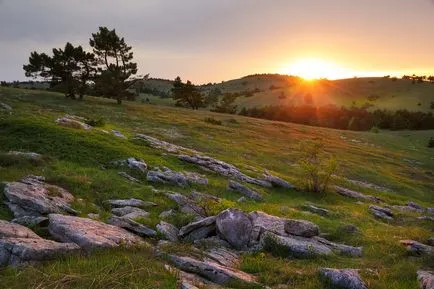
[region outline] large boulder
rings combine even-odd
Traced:
[[[90,250],[103,247],[116,247],[120,245],[131,246],[144,244],[143,240],[140,237],[133,234],[122,228],[90,219],[78,217],[55,214],[49,214],[49,224],[48,229],[51,235],[62,242],[71,242],[76,244],[86,250]]]
[[[191,223],[183,227],[179,231],[179,237],[180,237],[192,242],[198,240],[203,239],[216,234],[216,216],[211,216]]]
[[[263,248],[274,253],[278,253],[279,255],[295,257],[296,258],[310,258],[320,256],[325,256],[333,254],[332,250],[327,246],[316,241],[308,238],[294,236],[290,236],[286,237],[277,235],[271,232],[266,231],[262,234],[261,239],[261,243]]]
[[[352,289],[367,289],[367,285],[365,283],[361,278],[357,270],[353,269],[339,269],[325,268],[321,268],[319,271],[320,276],[327,280],[329,284],[333,286],[333,288]]]
[[[417,271],[418,280],[420,285],[420,289],[434,289],[434,272],[428,271],[421,270]]]
[[[299,220],[289,219],[285,222],[285,230],[288,234],[300,236],[304,237],[308,237],[308,238],[319,235],[319,230],[318,226],[311,222],[303,220]]]
[[[173,255],[169,255],[169,259],[175,266],[184,271],[196,274],[218,284],[229,286],[232,284],[238,284],[246,286],[251,286],[255,284],[257,285],[255,277],[251,275],[241,271],[221,265],[216,262],[206,261],[202,261],[194,259],[190,257],[177,256]]]
[[[70,207],[70,203],[75,199],[72,194],[60,187],[45,183],[43,177],[35,176],[29,176],[22,179],[18,182],[5,183],[4,193],[7,200],[7,205],[14,214],[15,218],[18,218],[26,216],[42,216],[53,213],[66,214],[70,213],[75,214],[76,212]]]
[[[374,196],[362,194],[362,193],[350,190],[342,187],[336,186],[336,190],[339,194],[347,197],[352,198],[359,200],[369,201],[377,203],[379,203],[383,201],[379,198]]]
[[[178,237],[179,231],[175,226],[169,223],[162,221],[161,220],[159,224],[157,224],[156,228],[159,233],[162,234],[165,239],[169,241],[176,242],[178,241]]]
[[[21,225],[12,223],[2,220],[0,220],[0,239],[9,238],[26,238],[37,239],[41,238],[38,235],[28,228]]]
[[[434,247],[427,245],[421,243],[413,240],[401,240],[400,243],[405,246],[410,253],[417,255],[428,255],[434,253]]]
[[[254,241],[259,241],[261,234],[266,231],[269,231],[278,235],[282,236],[286,236],[288,235],[285,230],[285,224],[287,219],[282,218],[270,215],[260,211],[255,211],[248,214],[253,226],[252,231],[251,239]]]
[[[231,180],[230,180],[228,185],[228,189],[240,193],[249,198],[257,201],[261,201],[264,199],[263,198],[260,193],[257,192],[235,181]]]
[[[124,216],[125,217],[120,217],[112,216],[107,222],[112,225],[122,228],[123,228],[140,236],[145,237],[152,237],[156,236],[156,231],[153,230],[144,225],[137,222],[132,219],[127,218]]]
[[[218,234],[232,245],[235,249],[240,250],[246,249],[249,244],[250,239],[252,232],[252,223],[247,214],[246,214],[240,210],[231,208],[223,211],[217,216],[216,221],[217,228]]]

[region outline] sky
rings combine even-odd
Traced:
[[[140,74],[148,74],[152,77],[173,79],[178,75],[195,83],[218,82],[256,73],[305,74],[301,76],[340,78],[358,76],[421,74],[434,74],[434,34],[431,29],[434,25],[434,0],[210,0],[76,0],[72,1],[56,0],[0,0],[0,80],[26,80],[21,66],[27,62],[31,51],[50,52],[53,47],[62,47],[67,41],[81,45],[90,50],[88,43],[91,33],[96,32],[99,26],[113,28],[133,46],[134,58],[138,65]]]

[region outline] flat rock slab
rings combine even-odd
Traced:
[[[2,220],[0,220],[0,239],[9,238],[26,238],[37,239],[41,239],[38,235],[28,228],[18,224],[12,223]]]
[[[235,181],[231,180],[230,180],[228,185],[228,189],[240,193],[249,198],[258,201],[262,201],[263,199],[262,195],[259,193]]]
[[[325,279],[333,286],[338,288],[347,289],[367,289],[367,285],[365,283],[361,278],[357,270],[353,269],[340,269],[324,268],[319,269],[319,274]]]
[[[373,205],[370,205],[369,208],[370,211],[375,217],[388,220],[393,220],[393,217],[394,215],[390,209],[377,206]]]
[[[179,237],[184,238],[190,239],[192,241],[199,239],[202,239],[207,237],[213,233],[215,234],[216,227],[215,222],[216,224],[216,216],[212,216],[210,217],[204,218],[186,225],[179,230]],[[191,237],[192,235],[196,237]]]
[[[256,279],[254,276],[238,270],[221,265],[215,262],[201,261],[188,257],[177,256],[173,255],[169,255],[169,259],[175,266],[184,271],[196,274],[218,284],[223,285],[229,285],[234,283],[248,285],[246,286],[257,284]]]
[[[205,210],[197,204],[196,200],[194,200],[183,195],[178,193],[167,193],[164,195],[170,199],[177,203],[177,204],[181,209],[183,212],[187,213],[191,213],[201,217],[204,217],[206,214]]]
[[[285,223],[285,231],[289,234],[311,238],[309,237],[318,236],[319,234],[319,229],[317,225],[311,222],[303,220],[288,219]]]
[[[108,200],[107,203],[111,205],[109,206],[116,207],[128,207],[126,206],[133,207],[138,207],[143,208],[157,206],[157,204],[156,203],[144,201],[139,199],[131,198],[129,199],[118,199]]]
[[[6,183],[4,190],[5,197],[7,198],[7,204],[17,219],[24,216],[41,216],[53,213],[66,214],[76,212],[70,208],[70,204],[74,199],[72,194],[60,187],[45,183],[43,177],[32,176],[28,176],[17,182]]]
[[[144,241],[140,237],[133,234],[122,228],[90,219],[56,214],[49,214],[49,224],[48,228],[51,235],[62,242],[70,242],[75,243],[85,250],[91,250],[97,248],[112,247],[116,247],[120,245],[131,246],[144,244]]]
[[[138,183],[141,181],[125,172],[121,171],[122,172],[118,172],[118,176],[119,175],[128,180],[129,182],[134,183]]]
[[[249,244],[253,226],[252,227],[252,223],[247,214],[237,209],[228,209],[221,212],[216,218],[216,224],[219,235],[229,243],[233,247],[238,250],[246,249]]]
[[[382,201],[382,200],[374,196],[362,194],[362,193],[350,190],[342,187],[336,186],[336,191],[341,195],[352,198],[360,200],[371,201],[377,203],[383,202]]]
[[[60,125],[67,127],[79,129],[89,130],[93,129],[91,128],[93,127],[83,122],[86,120],[83,118],[71,115],[65,115],[64,117],[58,118],[55,122]]]
[[[428,255],[434,253],[434,247],[427,245],[421,243],[413,240],[401,240],[400,243],[406,247],[408,251],[416,255]]]
[[[181,152],[190,153],[198,153],[197,151],[177,145],[164,141],[158,139],[147,135],[141,134],[136,134],[135,140],[136,139],[144,141],[150,146],[154,148],[164,150],[170,153],[183,153]]]
[[[34,152],[28,152],[14,151],[10,151],[7,153],[8,155],[19,156],[25,158],[31,159],[35,160],[43,158],[42,157],[42,155]]]
[[[429,271],[419,270],[417,273],[418,279],[420,286],[421,289],[434,289],[434,272]]]
[[[268,173],[264,174],[264,180],[272,184],[274,188],[275,187],[280,187],[286,189],[295,189],[295,186],[284,180],[276,176],[275,176]]]
[[[156,231],[153,230],[144,225],[137,222],[132,219],[129,219],[124,216],[125,217],[120,217],[112,216],[108,221],[109,224],[125,229],[133,233],[143,237],[152,237],[156,236]]]
[[[10,238],[0,239],[0,266],[16,266],[26,264],[31,264],[43,261],[50,260],[76,252],[80,250],[79,246],[73,243],[59,243],[54,241],[42,239],[43,238]]]
[[[114,208],[112,209],[112,213],[117,216],[127,219],[134,220],[140,219],[144,219],[148,218],[150,214],[142,209],[135,207],[128,206],[126,207]]]
[[[252,222],[252,227],[253,225],[251,240],[258,241],[263,232],[268,231],[281,236],[286,236],[288,235],[285,230],[285,224],[287,219],[269,215],[263,212],[259,211],[256,211],[249,213],[249,217]]]
[[[222,265],[228,267],[232,268],[236,268],[239,267],[240,263],[240,255],[236,252],[227,248],[223,247],[219,247],[210,249],[204,251],[205,259],[203,260],[208,261],[217,262]]]
[[[169,223],[162,221],[161,220],[159,224],[157,224],[156,228],[159,233],[162,234],[165,239],[169,241],[176,242],[178,241],[178,237],[179,231],[175,226]]]
[[[322,216],[326,216],[330,214],[330,211],[326,209],[322,208],[319,207],[311,204],[307,204],[303,206],[304,209],[311,212]]]

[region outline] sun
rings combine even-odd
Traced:
[[[348,70],[332,62],[330,62],[317,58],[303,58],[296,61],[283,67],[280,72],[284,74],[287,74],[301,77],[307,80],[312,80],[324,78],[331,79],[335,79],[349,77],[350,73]]]

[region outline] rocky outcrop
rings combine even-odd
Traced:
[[[116,130],[111,130],[112,134],[117,137],[121,138],[126,139],[126,136],[124,135],[120,132]]]
[[[165,239],[169,241],[176,242],[178,241],[178,237],[179,231],[175,226],[169,223],[162,221],[160,221],[160,222],[156,227],[157,230],[164,238]]]
[[[42,157],[42,155],[34,152],[28,152],[14,151],[10,151],[7,153],[8,155],[19,156],[25,158],[31,159],[35,160],[43,158]]]
[[[318,242],[327,246],[335,252],[340,253],[338,254],[354,257],[361,257],[362,255],[362,247],[356,247],[343,244],[335,243],[320,237],[314,237],[314,239]]]
[[[270,182],[260,179],[253,178],[244,174],[235,166],[219,160],[206,156],[195,155],[195,156],[184,155],[180,155],[179,158],[184,161],[196,164],[202,167],[224,176],[241,181],[258,185],[269,188],[273,186]]]
[[[432,246],[426,245],[416,241],[412,240],[401,240],[400,243],[405,246],[410,253],[417,255],[428,255],[434,253],[434,249]]]
[[[216,223],[218,234],[229,243],[233,247],[238,250],[242,250],[246,249],[249,244],[252,231],[252,223],[247,214],[237,209],[228,209],[221,212],[216,218]]]
[[[319,235],[319,230],[318,226],[311,222],[303,220],[299,220],[289,219],[285,221],[285,230],[288,234],[305,237],[309,238],[315,236]]]
[[[125,172],[121,171],[122,172],[118,172],[118,176],[119,175],[128,180],[129,182],[134,183],[138,183],[141,181],[136,178],[132,176]]]
[[[193,241],[203,239],[216,234],[216,216],[211,216],[189,224],[183,227],[179,231],[179,237],[180,237],[189,241]]]
[[[418,270],[420,271],[417,271],[417,277],[420,285],[420,289],[434,289],[434,272],[422,270]]]
[[[295,186],[284,180],[276,176],[272,175],[267,172],[267,173],[264,174],[264,180],[272,184],[273,187],[278,187],[286,189],[295,189]]]
[[[394,215],[390,209],[377,206],[373,205],[370,205],[369,208],[370,211],[375,217],[388,220],[393,220],[393,217]]]
[[[60,125],[67,127],[79,129],[90,130],[92,129],[92,126],[89,125],[84,122],[85,120],[84,118],[72,115],[65,115],[65,116],[58,118],[55,122]]]
[[[260,193],[257,192],[235,181],[230,180],[228,185],[228,189],[240,193],[249,198],[257,201],[261,201],[264,199],[263,198]]]
[[[66,243],[58,243],[50,240],[46,240],[42,238],[29,229],[23,226],[5,221],[0,220],[0,266],[16,266],[26,264],[32,264],[41,261],[49,260],[66,255],[79,250],[79,248],[76,244]]]
[[[333,288],[352,289],[367,289],[367,285],[361,278],[357,270],[353,269],[338,269],[326,268],[322,268],[318,271],[321,277],[327,280],[327,282],[333,286]]]
[[[144,173],[147,171],[148,167],[144,160],[142,159],[141,159],[130,157],[130,158],[123,160],[114,161],[113,164],[113,165],[118,166],[125,166],[131,169],[133,169],[137,170],[142,173]]]
[[[182,173],[173,171],[167,168],[161,169],[157,168],[147,173],[147,181],[152,182],[167,184],[171,184],[179,186],[184,187],[190,184],[195,184],[208,185],[208,179],[198,174],[189,172],[190,173]]]
[[[134,220],[138,219],[147,218],[149,217],[149,213],[141,209],[136,207],[126,206],[127,207],[115,208],[112,209],[112,213],[117,216],[127,219]]]
[[[363,194],[358,192],[347,189],[342,187],[336,186],[336,191],[341,195],[359,200],[369,201],[377,203],[379,203],[383,201],[381,199],[374,196],[368,195]]]
[[[216,262],[220,264],[221,265],[232,268],[236,268],[239,267],[240,262],[240,258],[239,254],[234,251],[224,247],[215,247],[217,248],[213,248],[206,250],[203,252],[204,256],[204,261]]]
[[[49,214],[49,224],[48,229],[51,235],[62,242],[69,242],[74,243],[86,250],[91,250],[96,248],[109,247],[116,247],[120,245],[124,245],[127,246],[144,244],[143,240],[139,237],[119,227],[93,220],[85,218],[55,214]]]
[[[18,182],[5,183],[4,193],[7,200],[6,204],[14,214],[15,218],[20,218],[26,216],[31,216],[35,217],[42,216],[52,213],[69,214],[67,213],[75,214],[76,212],[70,206],[70,204],[75,198],[67,191],[60,187],[45,183],[43,177],[33,176],[29,176],[22,179]]]
[[[223,285],[229,285],[234,283],[246,286],[257,284],[255,277],[251,275],[241,271],[221,265],[216,262],[204,261],[197,260],[190,257],[179,256],[173,255],[169,255],[169,259],[175,266],[184,271],[196,274],[218,284]]]
[[[164,150],[170,153],[184,153],[182,152],[191,153],[198,153],[197,151],[183,147],[181,146],[166,142],[150,136],[142,134],[137,134],[135,138],[135,139],[144,141],[150,146],[154,148]]]
[[[329,215],[330,211],[326,209],[318,207],[314,205],[310,204],[307,204],[303,206],[304,209],[313,213],[323,216],[325,216]]]
[[[274,253],[278,253],[279,255],[295,257],[296,258],[310,258],[319,256],[323,256],[332,255],[333,251],[327,246],[318,242],[315,240],[308,238],[293,236],[280,236],[266,230],[261,236],[261,243],[263,248]]]
[[[132,198],[128,199],[116,199],[108,200],[107,202],[110,206],[115,207],[138,207],[143,208],[157,206],[157,204],[152,202],[149,202],[141,200],[139,199]]]
[[[15,218],[10,222],[18,224],[28,227],[41,226],[47,226],[48,224],[48,219],[47,217],[37,216],[22,216],[24,217]]]
[[[126,216],[120,217],[112,216],[107,222],[112,225],[125,229],[138,235],[144,237],[152,237],[156,236],[156,231],[153,230],[144,225],[139,223],[135,221],[131,218],[127,218]]]
[[[285,230],[285,225],[286,219],[270,215],[260,211],[256,211],[249,213],[249,217],[252,223],[252,230],[251,241],[259,241],[260,237],[264,231],[268,231],[281,236],[286,236],[288,235]]]
[[[178,193],[166,193],[165,195],[170,199],[177,203],[183,213],[190,213],[195,215],[199,217],[204,217],[206,214],[205,210],[200,206],[198,205],[196,200],[193,199]]]

